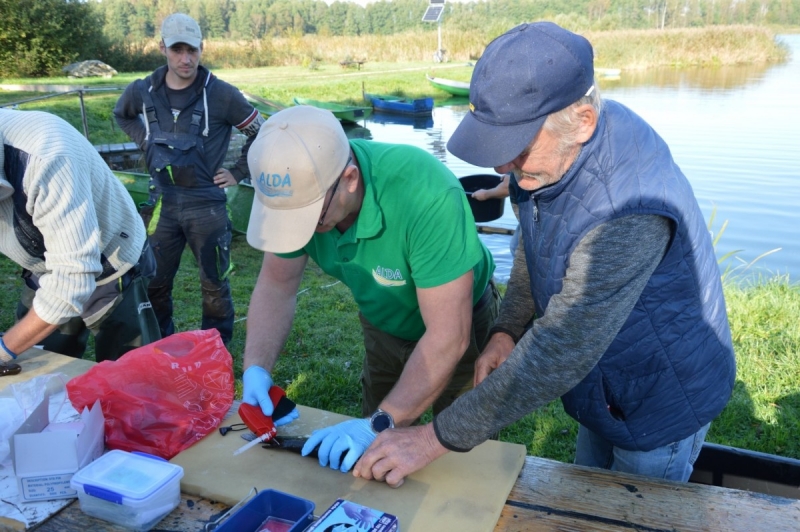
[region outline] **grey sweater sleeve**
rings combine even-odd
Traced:
[[[505,295],[502,300],[498,317],[491,329],[492,333],[503,332],[512,337],[516,344],[522,336],[526,327],[534,316],[535,310],[531,292],[524,247],[521,240],[517,246]]]
[[[450,450],[466,451],[483,442],[496,432],[572,389],[589,373],[605,352],[628,317],[652,273],[664,256],[671,237],[671,222],[663,217],[651,215],[634,215],[608,222],[593,229],[577,245],[570,257],[561,292],[552,297],[543,316],[537,318],[515,347],[508,359],[476,388],[458,398],[453,404],[434,419],[434,427],[439,441]],[[510,284],[507,291],[524,289]]]

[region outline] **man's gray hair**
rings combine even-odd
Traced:
[[[558,151],[561,153],[569,152],[577,143],[574,138],[579,125],[577,111],[577,107],[587,104],[591,105],[599,116],[602,110],[603,102],[595,79],[594,83],[588,94],[584,96],[574,103],[563,109],[549,115],[543,127],[554,134],[559,137],[559,144]]]

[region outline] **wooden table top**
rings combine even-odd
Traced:
[[[800,500],[771,496],[753,492],[696,484],[683,484],[589,468],[529,456],[496,524],[495,532],[587,531],[641,531],[654,532],[699,531],[750,532],[760,530],[778,531],[800,530]],[[209,523],[218,520],[228,509],[227,505],[184,494],[179,506],[153,529],[167,531],[200,531]],[[44,532],[82,532],[89,530],[107,532],[124,532],[124,528],[84,515],[76,501],[34,529]],[[316,509],[316,515],[325,509]]]

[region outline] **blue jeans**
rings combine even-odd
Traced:
[[[694,463],[699,455],[710,423],[686,438],[649,451],[628,451],[618,447],[581,425],[578,432],[575,464],[606,469],[656,478],[686,482],[692,474]]]

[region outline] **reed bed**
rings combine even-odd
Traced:
[[[659,66],[692,66],[729,65],[778,62],[786,58],[787,50],[775,42],[773,30],[759,26],[711,26],[702,28],[688,28],[657,30],[644,30],[588,31],[583,34],[594,44],[597,66],[636,70]],[[349,60],[397,63],[430,61],[438,46],[437,31],[412,31],[393,35],[336,36],[308,35],[276,38],[268,40],[248,41],[214,40],[205,42],[204,62],[216,68],[240,68],[270,66],[305,66],[313,69],[321,64],[335,64]],[[446,51],[446,59],[452,62],[473,61],[480,57],[486,45],[495,37],[507,29],[497,27],[478,32],[465,32],[452,29],[442,29],[442,46]]]

